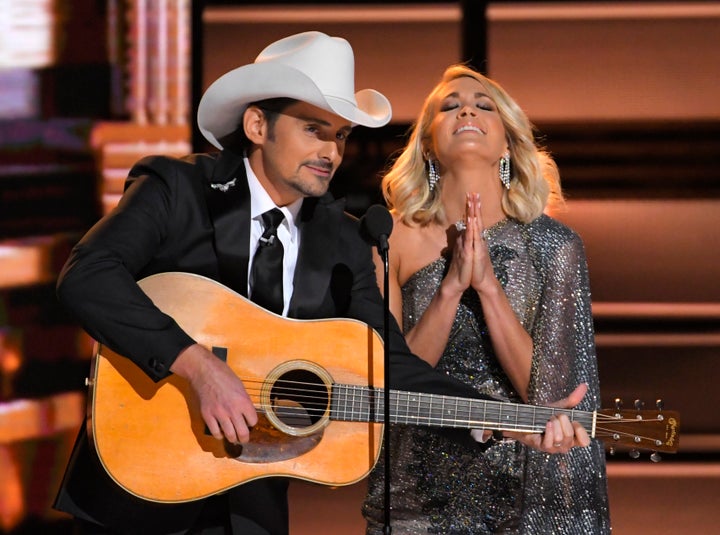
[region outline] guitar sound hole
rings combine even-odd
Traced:
[[[281,422],[290,427],[297,429],[309,427],[319,421],[325,413],[329,404],[329,393],[327,385],[315,374],[310,371],[301,369],[295,369],[282,374],[275,382],[271,390],[270,398],[273,411]]]

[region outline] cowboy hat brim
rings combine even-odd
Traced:
[[[296,99],[313,105],[342,117],[354,124],[374,128],[383,126],[388,123],[392,115],[391,106],[387,98],[379,92],[372,89],[365,89],[355,93],[355,102],[329,95],[324,95],[311,78],[297,69],[284,64],[265,62],[246,65],[235,69],[225,74],[212,83],[203,96],[199,104],[197,117],[199,130],[207,140],[219,149],[223,148],[218,140],[235,131],[240,124],[240,119],[249,104],[267,99],[283,97]]]

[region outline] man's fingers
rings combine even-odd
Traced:
[[[228,418],[221,421],[220,426],[222,430],[222,433],[225,439],[234,444],[239,443],[239,439],[238,434],[236,431],[236,425],[233,421]]]
[[[256,425],[258,421],[258,415],[256,409],[251,405],[249,409],[243,413],[246,427],[250,428]]]
[[[218,424],[216,419],[212,417],[208,418],[203,418],[210,433],[214,438],[221,441],[224,437],[223,433]]]

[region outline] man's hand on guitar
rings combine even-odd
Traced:
[[[526,433],[504,432],[505,436],[518,440],[530,447],[549,453],[567,453],[572,447],[586,447],[591,443],[587,432],[579,422],[571,422],[565,413],[553,417],[546,423],[545,432],[541,434],[536,433],[530,434]],[[578,386],[569,396],[551,404],[550,407],[564,408],[568,409],[576,406],[582,399],[587,391],[587,385],[583,383]]]
[[[224,438],[233,443],[247,443],[249,439],[249,428],[255,425],[258,420],[257,412],[242,382],[226,363],[219,359],[203,346],[195,343],[180,353],[171,367],[172,372],[187,379],[199,401],[202,416],[211,434],[219,440]]]

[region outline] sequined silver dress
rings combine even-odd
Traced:
[[[493,534],[552,535],[586,535],[610,533],[604,448],[595,439],[588,448],[575,448],[567,455],[549,455],[526,447],[517,441],[500,442],[488,447],[455,440],[443,432],[429,428],[391,425],[391,523],[393,535],[434,533],[458,535]],[[590,389],[578,409],[595,410],[600,400],[587,267],[583,244],[572,230],[544,214],[528,225],[505,219],[487,231],[487,242],[494,269],[518,318],[533,338],[534,349],[530,389],[530,404],[546,404],[567,395],[578,383],[587,382]],[[445,351],[436,367],[493,397],[522,403],[494,357],[477,293],[469,291],[462,298]],[[412,329],[430,302],[446,272],[447,262],[441,257],[414,274],[402,288],[404,330]],[[369,478],[369,492],[362,511],[368,523],[368,535],[383,533],[384,469],[382,459]]]

